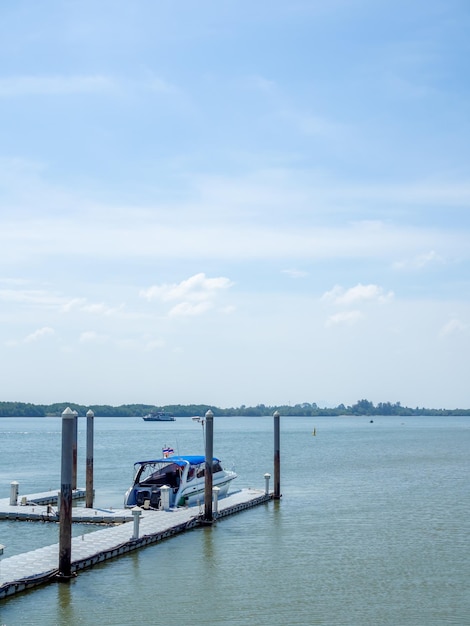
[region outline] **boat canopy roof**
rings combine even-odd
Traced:
[[[191,465],[198,465],[205,462],[205,455],[185,455],[183,456],[172,456],[151,460],[139,461],[134,464],[134,466],[141,465],[156,463],[173,463],[182,467],[189,463]],[[219,458],[213,457],[213,461],[220,462]]]

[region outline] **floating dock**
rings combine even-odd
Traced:
[[[134,536],[136,528],[135,518],[130,510],[113,510],[73,508],[73,522],[100,522],[114,525],[96,531],[72,538],[72,557],[71,569],[73,574],[109,559],[116,557],[191,529],[205,524],[201,510],[198,506],[194,507],[155,511],[142,509],[139,517],[137,538]],[[58,580],[59,543],[0,560],[0,599],[16,594],[39,585]],[[218,501],[214,519],[219,519],[270,501],[273,495],[262,490],[242,489]],[[31,504],[14,507],[9,504],[9,500],[0,500],[0,517],[8,508],[13,515],[2,519],[34,519],[57,522],[57,518],[45,520],[42,516],[49,506]],[[26,515],[25,508],[38,510],[27,512],[38,517],[19,517],[20,513]],[[23,509],[19,513],[10,509]],[[134,520],[134,524],[124,523]],[[28,501],[33,502],[29,496]]]
[[[6,498],[0,499],[0,515],[5,511],[7,506],[10,510],[13,506],[20,506],[22,507],[32,505],[40,505],[57,504],[58,500],[58,492],[48,491],[47,492],[18,496],[14,499],[20,501],[20,505],[10,505],[10,499]],[[72,490],[72,500],[77,500],[84,499],[86,495],[86,490],[80,488]]]
[[[57,505],[58,493],[50,491],[19,497],[21,504],[11,505],[8,498],[0,499],[0,520],[58,522],[59,518]],[[114,524],[127,522],[133,519],[129,509],[117,509],[89,508],[77,506],[72,508],[72,522]],[[85,489],[74,489],[72,493],[72,500],[80,500],[85,498]]]

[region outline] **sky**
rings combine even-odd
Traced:
[[[470,296],[470,5],[467,0],[181,0],[177,3],[166,0],[19,0],[0,4],[0,401],[97,404],[206,404],[219,407],[316,403],[320,406],[353,405],[358,399],[432,408],[469,408]]]

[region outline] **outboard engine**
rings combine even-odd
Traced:
[[[159,508],[160,504],[161,497],[161,493],[160,489],[152,489],[152,492],[150,496],[150,506],[153,508]]]
[[[136,494],[136,505],[140,507],[144,505],[145,500],[147,500],[151,501],[151,492],[148,490],[138,490]]]

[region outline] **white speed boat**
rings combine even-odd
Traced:
[[[168,485],[170,497],[169,504],[170,508],[195,505],[204,502],[205,480],[205,457],[201,455],[187,455],[185,456],[166,456],[158,459],[146,461],[139,461],[134,464],[135,476],[132,486],[127,490],[124,500],[124,506],[128,508],[139,506],[146,508],[157,509],[161,508],[161,488]],[[219,488],[219,498],[226,496],[232,480],[238,475],[233,471],[223,469],[219,460],[214,456],[212,467],[213,486]]]

